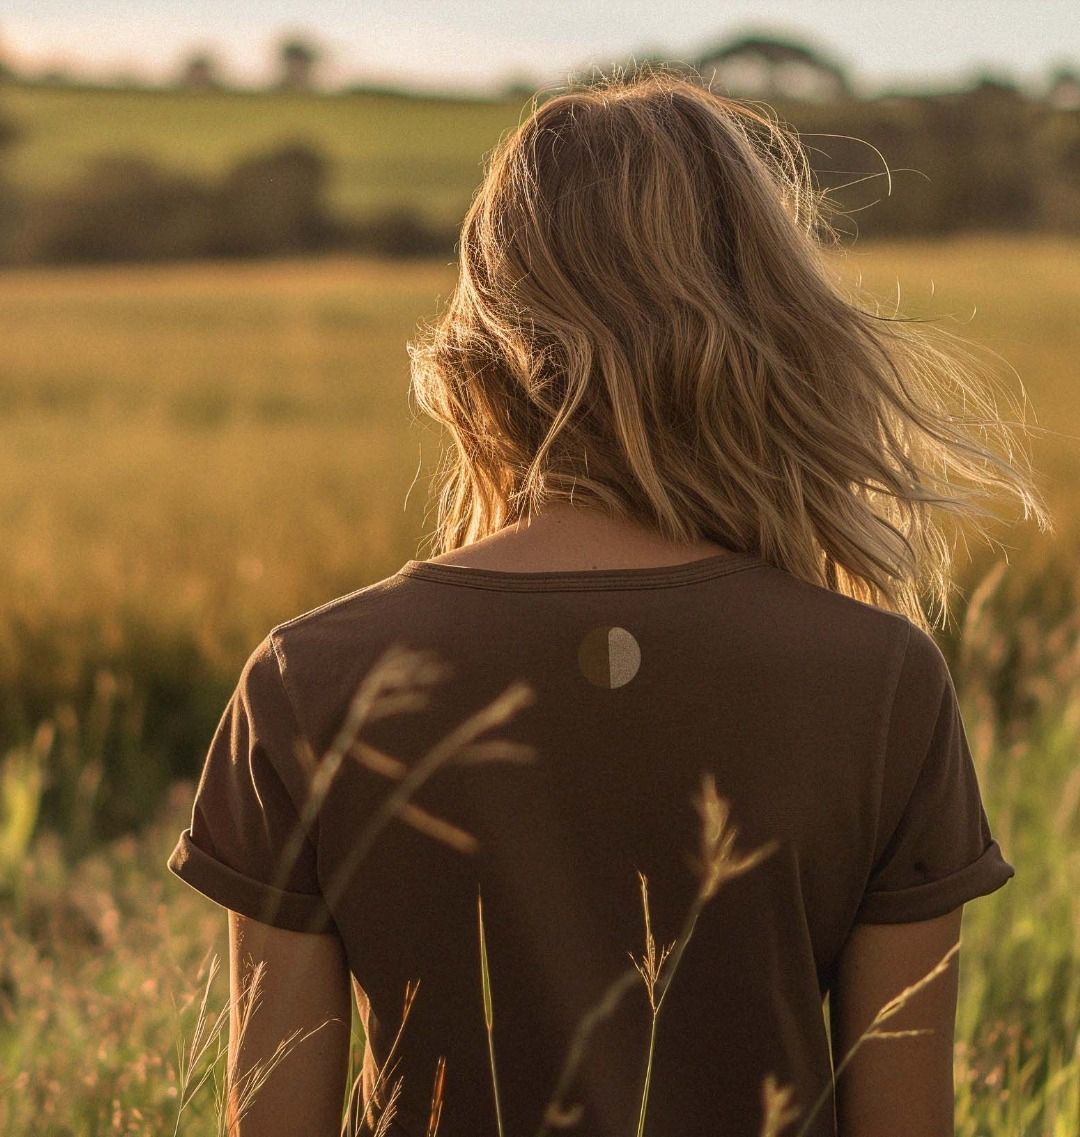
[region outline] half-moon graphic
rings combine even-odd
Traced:
[[[640,648],[634,636],[625,628],[614,626],[599,626],[592,629],[581,641],[578,653],[579,667],[586,678],[596,686],[611,689],[625,685],[634,677],[638,670],[641,658]]]

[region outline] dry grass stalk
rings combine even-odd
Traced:
[[[779,1087],[775,1075],[769,1072],[762,1083],[762,1091],[764,1119],[760,1137],[779,1137],[781,1130],[799,1118],[799,1109],[790,1105],[794,1087],[788,1086]]]
[[[700,820],[700,858],[693,864],[699,878],[699,887],[689,910],[681,932],[673,943],[662,948],[658,956],[651,928],[646,877],[639,872],[646,933],[646,947],[641,962],[635,964],[645,983],[651,1011],[650,1032],[645,1073],[636,1136],[643,1136],[652,1071],[658,1015],[682,957],[691,939],[700,913],[723,884],[755,866],[779,847],[778,841],[772,840],[742,858],[734,856],[734,846],[739,831],[730,823],[730,805],[717,792],[713,774],[707,771],[702,777],[701,793],[694,801]]]
[[[905,988],[881,1007],[871,1022],[856,1040],[835,1069],[831,1083],[825,1086],[795,1137],[804,1137],[812,1121],[824,1104],[842,1073],[864,1042],[872,1038],[898,1038],[933,1033],[928,1029],[914,1029],[898,1031],[881,1031],[876,1029],[878,1025],[895,1015],[907,1002],[914,995],[944,971],[960,946],[959,941],[949,949],[932,969],[914,983]]]
[[[374,1129],[373,1108],[378,1105],[379,1097],[391,1063],[394,1058],[408,1017],[420,985],[418,979],[415,983],[407,982],[404,997],[402,1014],[398,1029],[386,1056],[377,1071],[370,1093],[362,1105],[361,1129],[365,1123]],[[392,1090],[383,1113],[395,1103],[397,1094]],[[362,1070],[357,1080],[362,1078]],[[396,1084],[400,1084],[400,1078]]]
[[[438,1126],[441,1118],[444,1097],[446,1060],[444,1056],[440,1056],[437,1063],[435,1079],[433,1087],[432,1100],[429,1115],[429,1121],[425,1137],[437,1137]]]
[[[401,807],[398,815],[401,820],[420,832],[451,847],[462,854],[474,854],[480,845],[473,835],[411,802],[404,802]],[[406,776],[409,768],[407,764],[358,740],[350,749],[350,754],[369,769],[384,776],[400,781]]]
[[[408,773],[384,799],[349,854],[338,868],[324,891],[327,904],[333,906],[355,869],[367,854],[378,836],[389,822],[400,815],[401,809],[428,779],[445,765],[455,761],[504,760],[515,761],[532,760],[536,750],[508,740],[478,741],[478,736],[507,722],[521,709],[535,702],[536,696],[532,686],[522,681],[515,681],[489,704],[473,714],[433,745],[417,762],[410,766]],[[350,738],[348,749],[355,740]]]
[[[452,669],[430,651],[408,649],[396,643],[387,649],[359,683],[339,730],[321,758],[317,759],[306,739],[296,740],[295,752],[308,789],[297,824],[284,847],[272,883],[278,890],[287,890],[289,878],[342,762],[351,759],[398,781],[324,889],[324,899],[331,908],[339,899],[351,876],[387,824],[395,818],[465,854],[476,852],[476,838],[409,801],[429,778],[446,764],[471,764],[490,761],[527,762],[535,759],[535,747],[507,739],[478,739],[484,731],[503,725],[519,710],[535,701],[534,689],[525,681],[516,681],[490,703],[438,741],[419,761],[408,765],[357,740],[359,732],[366,724],[391,715],[424,709],[429,703],[429,686],[452,675]],[[273,913],[267,913],[265,922],[273,922]]]
[[[657,958],[648,904],[647,878],[639,872],[646,931],[646,950],[641,962],[635,961],[635,965],[643,979],[646,987],[651,1013],[646,1068],[636,1133],[638,1137],[642,1137],[650,1088],[655,1045],[659,1001],[656,996],[656,986],[663,965],[675,944],[663,946]]]
[[[579,1020],[553,1093],[545,1108],[541,1124],[535,1137],[545,1137],[550,1128],[570,1128],[579,1123],[583,1110],[580,1105],[567,1105],[564,1100],[594,1030],[601,1022],[612,1014],[624,996],[637,983],[637,970],[628,967],[617,979],[612,982],[598,1001]]]
[[[305,837],[310,830],[336,774],[364,725],[392,714],[421,710],[429,704],[427,687],[448,677],[452,671],[431,653],[411,650],[395,644],[385,651],[363,677],[349,704],[343,720],[329,747],[320,759],[316,759],[306,739],[297,740],[296,755],[307,780],[308,794],[298,824],[282,855],[277,887],[284,888],[291,870],[300,854]]]
[[[260,1090],[278,1064],[300,1043],[334,1020],[330,1019],[307,1032],[298,1029],[280,1042],[271,1057],[264,1062],[258,1062],[242,1075],[236,1075],[236,1058],[259,1000],[266,968],[264,961],[259,961],[251,971],[249,980],[217,1016],[212,1027],[207,1028],[206,1010],[210,987],[219,969],[219,957],[215,954],[211,960],[206,983],[191,1041],[190,1055],[186,1063],[180,1047],[178,1106],[173,1136],[179,1133],[180,1120],[184,1110],[208,1078],[214,1077],[216,1088],[218,1128],[220,1134],[233,1131],[250,1108]],[[236,1045],[226,1062],[226,1077],[223,1085],[217,1085],[217,1069],[223,1051],[222,1030],[225,1023],[231,1021],[234,1011],[237,1024]],[[189,1089],[191,1074],[201,1063],[214,1039],[218,1042],[216,1054],[195,1085]],[[229,1096],[232,1089],[240,1090],[235,1096]]]
[[[488,1040],[489,1059],[497,1127],[499,1137],[504,1137],[502,1117],[498,1088],[493,1037],[493,1008],[486,942],[482,911],[482,900],[478,891],[477,908],[478,912],[479,940],[483,1005],[486,1029]]]
[[[220,1031],[227,1019],[228,1007],[219,1012],[213,1028],[204,1036],[207,1019],[206,1011],[210,988],[219,968],[219,960],[216,953],[210,962],[206,983],[190,1043],[190,1059],[185,1063],[184,1049],[178,1042],[178,1107],[174,1132],[174,1137],[178,1134],[181,1115],[194,1096],[215,1070],[221,1054]],[[203,1073],[196,1085],[189,1091],[188,1086],[192,1071],[197,1068],[205,1055],[211,1040],[216,1036],[219,1041],[218,1050],[214,1060]]]
[[[393,1085],[386,1106],[381,1115],[372,1137],[385,1137],[396,1111],[397,1103],[403,1083],[403,1078],[398,1077]]]

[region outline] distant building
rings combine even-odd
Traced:
[[[704,81],[714,88],[737,97],[761,98],[784,97],[809,101],[830,101],[853,96],[850,82],[844,68],[809,47],[792,41],[756,36],[743,36],[709,49],[693,62]]]

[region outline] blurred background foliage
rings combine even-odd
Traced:
[[[135,261],[288,254],[352,250],[395,256],[452,255],[458,225],[481,174],[482,154],[526,113],[525,91],[514,87],[492,98],[442,98],[360,86],[329,93],[311,89],[318,48],[290,38],[280,46],[281,74],[270,90],[228,89],[204,53],[187,60],[174,87],[90,86],[52,74],[31,79],[10,74],[0,84],[0,161],[4,204],[0,219],[0,263]],[[1066,68],[1050,74],[1042,92],[1025,91],[1001,77],[985,74],[966,89],[856,97],[842,68],[813,49],[785,40],[743,36],[708,49],[689,62],[652,61],[699,76],[717,91],[765,101],[802,134],[819,184],[852,213],[846,224],[852,236],[925,236],[977,231],[1080,233],[1080,80]],[[647,58],[620,65],[626,75],[649,62]],[[587,84],[600,72],[572,76]],[[540,90],[540,102],[557,90]]]

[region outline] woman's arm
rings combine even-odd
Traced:
[[[837,1116],[839,1137],[953,1137],[955,1106],[953,1072],[959,957],[956,951],[945,968],[878,1027],[883,1031],[929,1029],[934,1033],[898,1038],[865,1040],[837,1080]],[[918,922],[855,925],[841,954],[838,975],[830,995],[830,1022],[834,1069],[884,1005],[931,970],[959,940],[963,905],[941,916]]]
[[[338,934],[307,934],[269,926],[230,910],[229,921],[231,1007],[229,1061],[235,1076],[227,1091],[228,1137],[293,1137],[301,1133],[315,1137],[339,1137],[347,1081],[351,1018],[351,990],[345,952]],[[248,1110],[237,1120],[236,1115],[250,1077],[245,1076],[255,1064],[268,1065],[281,1042],[300,1030],[300,1034],[257,1092]],[[266,965],[255,1004],[241,1040],[240,1021],[245,1001],[239,995],[251,985],[253,967],[262,960]]]

